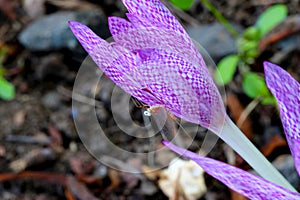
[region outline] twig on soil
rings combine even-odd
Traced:
[[[10,163],[10,167],[13,171],[18,172],[22,171],[28,167],[40,164],[42,164],[48,161],[52,161],[56,159],[57,155],[55,151],[49,148],[46,148],[42,149],[35,149],[31,151],[26,154],[21,158],[14,161]]]
[[[48,128],[48,132],[52,139],[52,143],[51,144],[55,146],[61,146],[63,143],[62,135],[61,134],[57,129],[56,127],[51,124],[50,124]]]
[[[5,137],[5,141],[8,142],[10,142],[25,143],[32,144],[45,145],[49,145],[51,142],[51,138],[46,136],[44,137],[29,136],[19,135],[8,135]]]
[[[237,122],[236,123],[238,127],[241,127],[244,122],[246,119],[259,103],[261,100],[261,98],[259,97],[254,99],[247,105],[247,106],[241,114]]]
[[[240,102],[236,95],[232,94],[228,94],[227,97],[226,102],[231,114],[231,116],[235,122],[239,121],[240,118],[245,109],[244,108],[242,104]],[[243,123],[239,123],[239,125],[237,125],[248,138],[253,138],[253,133],[252,124],[249,118],[248,119],[246,115],[246,118],[244,118]]]
[[[267,144],[262,147],[262,153],[265,154],[263,155],[267,157],[269,156],[273,153],[276,148],[283,147],[287,147],[287,143],[285,139],[282,136],[276,135],[275,136],[270,139],[272,140],[269,140]]]
[[[65,175],[61,174],[44,172],[24,171],[25,172],[15,173],[4,173],[0,174],[0,182],[9,181],[17,179],[29,179],[33,180],[44,181],[50,183],[57,184],[61,185],[65,187],[65,195],[68,200],[83,199],[90,199],[95,200],[99,199],[95,197],[88,189],[84,184],[78,181],[79,180],[84,180],[84,178],[82,178],[78,179],[71,175]]]
[[[4,173],[0,174],[0,182],[9,181],[17,179],[29,179],[42,180],[47,182],[52,183],[63,185],[66,185],[66,175],[59,174],[53,173],[38,172],[28,171],[23,171],[25,172],[15,173]]]
[[[95,100],[95,99],[90,98],[78,93],[72,92],[72,91],[65,88],[61,86],[60,85],[57,89],[58,93],[59,93],[67,97],[71,98],[76,101],[87,104],[92,106],[99,107],[103,108],[103,102]]]

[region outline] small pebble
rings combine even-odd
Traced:
[[[107,176],[108,171],[107,167],[100,163],[97,163],[96,169],[94,171],[94,175],[100,178],[103,178]]]
[[[187,31],[191,38],[200,43],[208,53],[214,60],[218,60],[223,57],[229,54],[236,53],[237,49],[236,46],[236,42],[235,40],[222,24],[218,23],[211,23],[213,24],[203,25],[194,27],[189,27],[188,26]]]
[[[60,95],[55,91],[51,91],[47,93],[43,96],[42,100],[42,104],[46,107],[53,110],[57,110],[61,105],[61,95]]]
[[[71,141],[69,145],[69,148],[71,152],[77,152],[78,150],[78,146],[76,142],[72,141]]]
[[[96,11],[91,10],[87,11],[70,11],[58,12],[45,16],[34,21],[25,28],[20,34],[18,38],[21,44],[25,46],[28,49],[34,51],[46,51],[58,49],[63,48],[68,48],[74,51],[78,46],[78,41],[72,33],[68,25],[68,21],[72,20],[81,22],[94,29],[96,33],[100,35],[100,37],[106,38],[109,37],[109,33],[107,25],[107,20],[102,13],[98,10]]]
[[[158,189],[152,182],[145,180],[143,180],[141,186],[141,188],[142,194],[149,195],[149,196],[155,194],[158,190]]]

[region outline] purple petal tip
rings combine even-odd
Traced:
[[[263,62],[264,70],[264,71],[268,73],[268,72],[273,69],[270,68],[274,68],[274,64],[270,62],[266,61]]]
[[[70,20],[69,22],[68,20],[68,24],[71,29],[74,28],[79,25],[84,26],[84,25],[79,22]]]
[[[168,146],[170,143],[171,142],[165,141],[163,139],[162,143],[164,146]]]
[[[264,62],[265,73],[266,81],[268,87],[277,100],[281,118],[284,130],[285,131],[288,143],[295,161],[295,165],[299,174],[300,174],[300,147],[299,149],[300,141],[300,100],[299,96],[300,92],[300,85],[290,74],[280,67],[272,63]]]

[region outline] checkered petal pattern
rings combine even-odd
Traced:
[[[280,114],[284,130],[286,134],[286,137],[294,159],[296,168],[300,176],[300,84],[288,73],[280,67],[276,65],[269,62],[264,62],[264,67],[265,71],[266,81],[268,87],[277,100],[278,105],[280,110]]]
[[[282,187],[272,183],[268,181],[257,176],[235,167],[230,165],[210,158],[204,157],[189,151],[185,149],[180,148],[169,142],[163,141],[163,144],[175,152],[196,162],[200,166],[209,174],[217,179],[222,182],[230,188],[239,193],[250,199],[255,200],[300,200],[300,194],[298,193],[292,192]]]
[[[129,12],[134,14],[139,17],[141,21],[148,21],[148,24],[150,24],[159,28],[163,28],[183,34],[185,34],[186,33],[184,29],[181,25],[168,9],[158,0],[123,0],[124,5],[126,6]]]
[[[205,64],[201,56],[194,45],[192,40],[181,25],[168,9],[158,0],[123,0],[124,5],[126,6],[128,10],[127,17],[130,21],[135,30],[134,32],[138,31],[141,33],[133,36],[136,37],[140,37],[146,40],[141,43],[128,43],[131,44],[140,44],[146,46],[148,45],[146,41],[155,41],[158,43],[163,42],[161,41],[168,42],[170,48],[173,44],[177,46],[172,49],[178,50],[177,45],[185,45],[179,49],[186,50],[188,50],[186,59],[196,59],[196,63],[205,68]],[[127,41],[128,37],[132,38],[131,34],[126,32],[133,29],[126,29],[125,34],[124,33],[124,29],[121,28],[122,31],[117,31],[123,26],[127,27],[129,22],[120,21],[117,23],[112,23],[109,20],[109,26],[115,41]],[[147,28],[152,28],[151,32],[146,33],[144,29]],[[168,33],[164,34],[160,31],[164,30]],[[147,36],[145,38],[145,32]],[[169,35],[171,37],[168,39]]]
[[[129,21],[118,17],[109,17],[109,27],[115,42],[109,43],[100,38],[96,35],[87,27],[77,22],[69,22],[70,27],[76,37],[95,62],[106,75],[119,86],[127,92],[150,106],[163,106],[177,116],[191,122],[199,124],[217,133],[221,131],[226,113],[221,97],[213,81],[202,57],[196,48],[191,39],[177,20],[163,4],[157,0],[123,0],[129,11],[127,15]]]

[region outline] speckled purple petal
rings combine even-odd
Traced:
[[[126,16],[129,20],[136,28],[149,27],[153,26],[153,25],[150,20],[148,20],[137,15],[138,14],[130,13],[126,13]]]
[[[124,90],[150,106],[163,106],[169,110],[178,117],[182,118],[188,121],[199,124],[217,133],[221,131],[225,116],[225,110],[220,95],[214,85],[210,76],[206,76],[206,72],[201,70],[182,57],[174,53],[159,49],[147,49],[147,48],[125,53],[117,58],[105,68],[105,74]]]
[[[104,71],[106,66],[110,63],[117,57],[118,57],[118,53],[114,51],[111,45],[107,42],[98,36],[90,29],[86,26],[78,22],[74,21],[69,21],[69,26],[76,37],[84,48],[93,59],[100,68]]]
[[[70,25],[75,35],[97,64],[104,72],[111,79],[124,90],[150,106],[159,105],[164,106],[177,116],[191,122],[199,124],[217,133],[221,132],[226,113],[221,97],[215,85],[202,57],[195,47],[192,41],[175,18],[159,1],[153,0],[149,1],[125,1],[127,6],[133,4],[129,11],[128,17],[132,22],[127,21],[121,18],[113,17],[109,18],[109,26],[115,41],[114,43],[109,44],[99,38],[89,29],[85,26],[78,23],[71,23]],[[145,10],[145,6],[154,11],[152,14]],[[152,22],[143,24],[141,21],[148,21]],[[155,18],[146,20],[146,17]]]
[[[293,156],[294,157],[295,165],[299,175],[300,175],[300,84],[288,73],[284,70],[278,66],[269,62],[264,62],[264,65],[266,80],[268,87],[277,100],[280,111],[280,114],[284,130],[285,131],[287,140]]]
[[[201,125],[217,133],[219,133],[225,118],[225,109],[218,91],[199,52],[195,52],[195,47],[184,39],[183,35],[179,35],[173,31],[162,29],[144,27],[137,29],[127,21],[119,18],[112,18],[110,25],[110,29],[117,44],[131,51],[140,51],[154,49],[154,51],[169,52],[169,54],[160,55],[159,59],[155,61],[156,57],[154,52],[148,54],[147,59],[156,64],[150,68],[141,69],[143,65],[137,66],[137,70],[141,73],[144,80],[149,83],[147,87],[158,96],[158,99],[163,99],[166,108],[172,111],[175,115],[184,119]],[[164,83],[170,92],[166,93],[160,91]],[[185,91],[175,98],[173,92]],[[154,85],[159,85],[160,88],[155,88]],[[169,73],[175,70],[176,74]],[[143,101],[149,105],[153,105],[148,102]],[[183,77],[186,80],[180,81]],[[167,62],[172,63],[168,66]],[[127,15],[133,17],[133,14]],[[158,41],[157,35],[160,36]],[[161,61],[165,59],[165,63]]]
[[[168,9],[158,0],[123,0],[124,5],[125,5],[130,13],[134,13],[135,15],[140,16],[141,19],[148,20],[154,26],[161,28],[163,27],[170,30],[180,33],[184,34],[186,32],[185,31],[181,25]]]
[[[115,41],[120,42],[134,39],[136,42],[126,42],[126,48],[131,49],[136,49],[140,46],[151,48],[163,47],[173,51],[180,50],[182,55],[189,59],[192,59],[202,67],[206,65],[205,64],[200,54],[189,36],[181,25],[167,8],[158,0],[124,0],[123,2],[129,11],[127,15],[128,18],[131,22],[131,28],[135,27],[134,31],[128,32],[129,22],[125,20],[112,21],[115,23],[109,23],[109,26]]]
[[[155,96],[153,94],[150,87],[148,86],[146,81],[144,80],[145,78],[141,72],[137,70],[136,66],[139,65],[139,58],[136,52],[128,52],[120,56],[112,62],[110,66],[108,66],[104,72],[105,74],[119,86],[128,93],[137,98],[141,101],[151,106],[154,105],[159,105],[163,106],[162,102]],[[147,88],[150,92],[146,92],[142,89]]]
[[[124,33],[128,32],[130,30],[135,29],[135,26],[131,23],[128,21],[124,19],[119,17],[112,16],[108,18],[108,22],[110,31],[112,35],[113,36]]]
[[[141,80],[143,79],[140,74],[136,70],[136,55],[128,51],[124,48],[119,46],[115,43],[108,43],[104,40],[99,37],[92,31],[84,25],[78,22],[70,21],[69,25],[74,34],[85,49],[89,54],[94,61],[107,76],[114,82],[124,90],[134,96],[138,98],[142,101],[151,105],[160,105],[161,103],[152,95],[141,90],[140,89],[144,87],[142,81],[135,81],[137,80]]]
[[[206,172],[226,185],[233,190],[253,200],[300,200],[300,194],[298,193],[292,192],[280,186],[274,184],[266,180],[235,167],[225,163],[212,159],[198,155],[185,149],[180,148],[169,142],[163,141],[163,144],[175,152],[194,161],[202,167]]]
[[[165,64],[158,64],[155,66],[147,69],[142,76],[147,81],[147,77],[155,74],[156,80],[151,83],[166,83],[173,86],[172,87],[168,86],[169,90],[179,91],[178,87],[183,90],[189,90],[191,86],[193,95],[188,94],[192,91],[185,91],[185,93],[180,96],[182,98],[180,105],[172,101],[165,101],[166,107],[172,111],[175,115],[191,122],[199,124],[219,134],[225,119],[226,112],[220,95],[202,58],[198,52],[194,53],[193,49],[177,34],[174,35],[174,32],[164,31],[163,29],[143,28],[145,29],[134,30],[130,30],[119,40],[116,42],[121,46],[126,47],[128,50],[133,51],[151,49],[162,51],[168,53],[158,57],[161,60],[172,63],[171,65]],[[170,94],[160,94],[159,90],[154,88],[151,90],[158,95],[160,99],[168,99]],[[149,53],[148,59],[155,61],[155,56],[150,54]],[[178,81],[178,77],[185,78],[184,82]],[[176,75],[168,73],[173,70],[177,71]],[[137,66],[138,70],[141,71],[141,66]],[[168,78],[165,74],[171,74]],[[160,35],[159,40],[157,39],[157,35]],[[162,80],[161,77],[167,77]],[[162,62],[158,60],[157,62]]]
[[[153,92],[157,99],[160,99],[164,106],[174,114],[179,117],[191,122],[199,124],[217,133],[221,131],[225,117],[225,109],[219,93],[212,81],[211,77],[207,75],[206,71],[203,71],[184,58],[172,52],[160,49],[142,49],[134,51],[137,56],[136,65],[137,72],[129,75],[133,77],[141,77],[142,79],[135,78],[135,80],[141,83],[146,87]],[[139,76],[136,75],[138,72]]]
[[[136,49],[149,48],[164,49],[168,51],[176,53],[182,57],[192,62],[208,74],[206,76],[210,76],[208,70],[204,61],[202,57],[192,42],[187,41],[187,39],[183,35],[179,35],[175,32],[170,31],[165,29],[160,29],[153,27],[144,27],[137,29],[130,29],[126,32],[118,34],[113,36],[117,44],[131,51]]]

